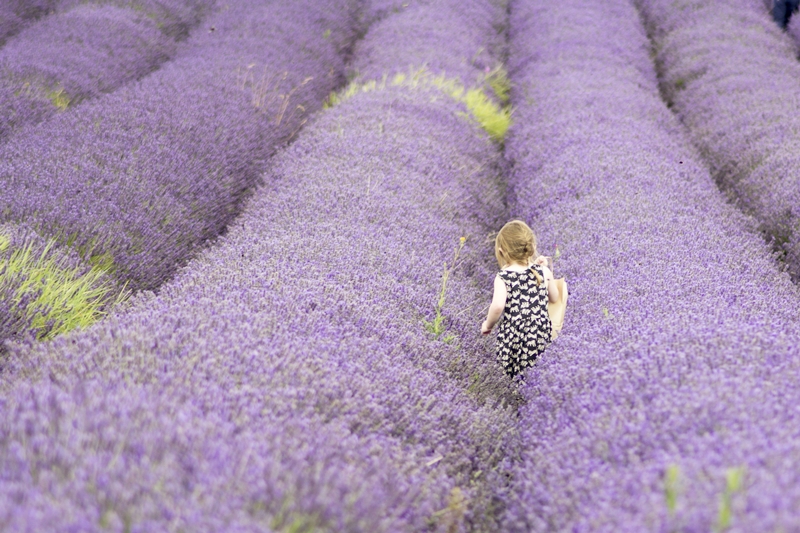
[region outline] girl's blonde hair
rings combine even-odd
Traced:
[[[513,262],[528,265],[532,257],[537,256],[536,238],[534,232],[524,221],[518,220],[512,220],[504,225],[498,233],[495,239],[495,255],[501,269]],[[535,276],[537,284],[541,284],[543,280],[537,271],[531,267],[531,271]]]

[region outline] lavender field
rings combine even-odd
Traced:
[[[800,315],[797,164],[798,21],[779,29],[762,0],[605,0],[595,3],[561,0],[12,0],[0,7],[0,531],[241,532],[800,532]],[[480,336],[496,270],[493,235],[513,217],[531,225],[571,288],[564,329],[521,380],[510,380],[494,357],[493,339]]]

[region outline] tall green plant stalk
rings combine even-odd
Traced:
[[[449,269],[446,261],[444,264],[444,269],[442,279],[442,284],[437,303],[435,307],[435,316],[433,321],[425,321],[425,329],[439,339],[446,329],[445,322],[445,318],[442,311],[446,298],[446,294],[447,282],[456,267],[461,251],[465,245],[466,241],[466,237],[461,237],[455,252],[453,261]],[[454,336],[448,336],[442,339],[446,342],[451,342]]]

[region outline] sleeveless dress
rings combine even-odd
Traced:
[[[498,273],[505,284],[507,294],[503,317],[498,330],[496,345],[498,360],[509,376],[514,377],[527,367],[532,366],[537,356],[545,350],[551,340],[552,328],[547,306],[548,298],[547,288],[541,266],[533,265],[543,282],[537,286],[535,275],[529,269],[522,272],[503,270]]]

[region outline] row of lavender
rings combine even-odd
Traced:
[[[177,57],[149,76],[18,133],[0,148],[0,186],[3,190],[0,221],[29,227],[78,251],[89,264],[99,265],[134,290],[157,288],[208,239],[217,236],[236,215],[247,192],[255,185],[265,160],[284,142],[292,136],[344,77],[344,59],[364,24],[359,18],[359,3],[346,0],[336,1],[311,9],[309,2],[272,3],[242,0],[222,8],[208,20],[209,30],[195,33],[183,46]],[[19,316],[32,311],[20,309]]]
[[[13,36],[43,17],[60,13],[81,5],[113,5],[118,7],[134,9],[156,20],[159,27],[168,34],[179,37],[187,32],[196,21],[198,3],[192,0],[34,0],[5,0],[0,7],[0,45],[4,44],[6,40]],[[212,3],[203,1],[207,6]]]
[[[465,113],[463,104],[434,87],[387,86],[381,90],[360,92],[323,114],[279,155],[235,226],[151,297],[143,294],[125,311],[84,331],[60,337],[50,344],[16,348],[4,373],[0,396],[0,519],[12,529],[53,530],[82,529],[226,531],[425,531],[498,530],[508,450],[516,447],[513,414],[505,401],[507,382],[475,330],[485,299],[475,280],[491,280],[487,233],[502,212],[498,146]],[[476,80],[487,65],[471,61],[479,50],[502,50],[504,7],[489,1],[438,0],[402,8],[373,27],[353,54],[355,71],[389,73],[428,63],[446,49],[453,60],[438,66],[454,77]],[[413,21],[419,39],[395,42],[398,60],[380,54],[379,41]],[[428,334],[444,286],[445,332]]]
[[[58,10],[26,28],[0,48],[0,141],[21,127],[39,122],[83,100],[96,97],[150,73],[176,54],[178,40],[184,38],[192,27],[196,26],[213,4],[213,0],[170,0],[166,2],[153,0],[133,3],[128,0],[98,0],[84,4],[76,0],[62,0],[54,3]]]
[[[751,221],[726,202],[675,117],[662,102],[644,28],[631,0],[615,0],[594,4],[578,1],[516,0],[511,7],[509,68],[516,119],[505,146],[513,168],[510,183],[512,213],[533,222],[547,248],[557,243],[562,253],[555,269],[571,281],[570,311],[564,332],[528,374],[520,425],[524,447],[515,473],[513,493],[503,531],[787,531],[795,529],[800,518],[800,478],[794,465],[800,458],[797,406],[800,402],[800,293],[770,254]],[[714,40],[708,33],[698,38],[698,47]],[[707,98],[724,99],[713,88]]]
[[[0,7],[0,45],[27,25],[46,13],[53,8],[54,0],[6,0]]]
[[[82,105],[79,112],[58,115],[40,126],[15,137],[3,146],[0,179],[10,202],[3,210],[5,220],[30,223],[44,233],[72,236],[76,247],[87,249],[87,254],[109,254],[120,276],[137,289],[158,287],[204,240],[219,233],[237,211],[242,195],[255,183],[263,160],[300,127],[309,111],[319,107],[327,94],[342,81],[344,67],[340,43],[350,43],[357,32],[352,3],[344,1],[326,6],[319,16],[304,3],[277,5],[242,0],[227,7],[207,22],[216,30],[196,33],[183,49],[181,55],[144,80]]]
[[[791,16],[789,21],[785,29],[788,35],[794,40],[797,45],[800,45],[800,17],[795,16]],[[766,7],[769,8],[769,6]]]
[[[657,0],[636,0],[654,44],[656,62],[663,94],[686,127],[721,187],[747,212],[755,216],[784,258],[793,277],[800,275],[800,178],[797,146],[800,141],[800,118],[794,111],[798,103],[797,89],[800,85],[800,66],[796,61],[797,45],[774,24],[759,0],[718,1],[714,0],[694,0],[676,5],[672,2]]]

